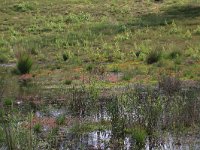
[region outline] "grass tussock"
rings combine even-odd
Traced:
[[[22,74],[30,73],[31,69],[32,69],[33,61],[30,55],[24,52],[19,52],[17,55],[17,68],[21,75]]]
[[[152,51],[147,55],[146,60],[147,64],[151,64],[156,63],[161,59],[162,54],[163,53],[157,50],[153,51]]]

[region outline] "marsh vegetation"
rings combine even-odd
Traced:
[[[144,1],[128,0],[106,0],[102,1],[92,0],[58,0],[44,1],[0,0],[0,114],[0,150],[29,150],[34,149],[51,150],[55,149],[64,150],[68,149],[73,150],[82,149],[86,150],[103,149],[123,150],[189,149],[199,150],[200,146],[200,46],[200,2],[193,0],[176,0],[160,1],[148,0]]]

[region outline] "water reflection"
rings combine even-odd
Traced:
[[[88,133],[89,134],[78,135],[71,133],[66,134],[66,136],[65,140],[61,142],[59,150],[69,149],[72,150],[80,149],[89,150],[109,150],[116,149],[131,150],[136,149],[134,139],[130,137],[125,137],[125,138],[121,143],[120,145],[112,145],[114,144],[112,140],[112,132],[109,130],[105,131],[96,131]],[[151,149],[149,146],[149,142],[147,139],[146,145],[144,149],[147,150],[195,150],[199,150],[200,148],[200,139],[192,141],[182,141],[178,144],[174,137],[170,134],[166,136],[164,141],[159,141],[159,145]]]
[[[111,150],[120,149],[127,150],[138,149],[136,146],[136,142],[134,138],[133,137],[129,135],[119,136],[118,134],[116,135],[114,130],[96,131],[91,132],[82,134],[72,133],[69,132],[69,127],[65,126],[67,127],[62,127],[66,130],[62,130],[62,133],[58,135],[59,141],[57,147],[59,147],[59,150],[63,150],[67,149],[74,150],[80,149],[87,150],[96,150],[94,149],[103,150]],[[145,150],[191,150],[189,149],[199,150],[200,148],[200,137],[190,137],[172,136],[172,134],[168,134],[164,136],[160,135],[162,138],[154,140],[149,140],[149,138],[146,139],[146,143],[144,149]],[[86,117],[83,121],[86,120],[98,122],[104,120],[110,121],[112,119],[111,118],[104,104],[100,108],[96,110],[98,111],[90,116]],[[35,116],[40,117],[49,116],[56,117],[63,114],[67,116],[71,116],[70,115],[66,110],[66,108],[55,108],[51,107],[48,112],[44,113],[37,111]],[[95,119],[91,120],[91,116]],[[62,138],[59,136],[62,135]]]

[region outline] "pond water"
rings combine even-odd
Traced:
[[[70,149],[96,149],[100,149],[105,150],[103,149],[109,150],[113,149],[113,148],[110,143],[112,139],[112,132],[110,131],[95,131],[84,135],[78,136],[76,136],[72,134],[68,134],[66,138],[61,144],[59,150]],[[194,141],[193,137],[189,137],[188,136],[189,140],[184,137],[180,137],[177,139],[170,134],[169,135],[165,137],[164,141],[157,146],[152,149],[153,150],[199,150],[200,148],[200,138],[196,138]],[[125,138],[118,148],[121,149],[128,150],[132,150],[135,148],[134,139],[133,139],[130,137],[125,137]],[[144,149],[146,150],[150,150],[148,141],[147,139],[146,144]],[[176,142],[178,141],[182,143],[177,144]]]
[[[100,131],[98,130],[86,133],[80,133],[82,134],[70,132],[67,127],[60,127],[59,132],[57,139],[57,148],[60,150],[76,150],[80,149],[87,150],[111,150],[116,149],[131,150],[136,149],[135,145],[135,139],[129,135],[127,135],[121,139],[116,138],[118,137],[113,137],[113,135],[112,130],[108,130]],[[173,133],[167,132],[166,134],[160,135],[156,142],[156,144],[151,148],[150,149],[150,144],[147,136],[146,140],[144,150],[199,150],[200,148],[200,134],[188,135],[174,135]],[[51,107],[51,108],[48,112],[44,113],[38,111],[34,114],[38,117],[42,117],[47,116],[57,117],[63,115],[67,117],[71,116],[64,108],[58,109]],[[104,120],[108,120],[108,122],[111,118],[105,108],[106,107],[102,107],[102,109],[91,117],[86,117],[82,120],[87,120],[92,121],[90,120],[97,122],[103,119]],[[44,126],[44,132],[49,132],[50,128]],[[114,142],[119,140],[121,142],[117,143],[116,142]]]

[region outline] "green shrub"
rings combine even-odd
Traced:
[[[192,72],[189,70],[185,70],[183,74],[185,75],[183,76],[190,79],[194,78],[194,76],[193,72]]]
[[[4,101],[4,105],[7,106],[11,106],[13,102],[11,99],[5,99]]]
[[[136,51],[135,54],[138,59],[141,53],[141,51]]]
[[[94,64],[89,64],[86,66],[86,70],[89,72],[92,72],[94,70],[95,66]]]
[[[161,58],[161,52],[156,50],[157,51],[151,51],[147,56],[146,60],[147,64],[152,64],[158,62]]]
[[[33,128],[34,130],[34,132],[39,133],[42,131],[42,125],[38,123],[36,124],[35,124]]]
[[[181,52],[179,51],[172,51],[169,55],[170,60],[171,59],[174,59],[180,57],[181,56]]]
[[[23,74],[30,73],[33,63],[32,59],[31,59],[30,55],[29,55],[25,53],[20,53],[18,57],[17,66],[18,71],[19,69],[20,74]]]
[[[146,59],[147,55],[146,53],[140,52],[139,57],[138,55],[138,59],[141,61],[144,61]]]
[[[111,71],[111,72],[116,73],[120,72],[120,68],[117,66],[113,66],[112,70]]]
[[[56,118],[56,123],[59,125],[63,125],[65,122],[65,116],[63,115],[59,116]]]
[[[69,54],[65,53],[64,52],[62,56],[64,61],[67,61],[69,58]]]
[[[140,148],[144,147],[145,146],[145,142],[147,135],[146,131],[144,129],[138,128],[134,128],[132,132],[132,135],[133,137],[136,141],[136,145]]]
[[[65,80],[65,84],[68,85],[72,84],[72,80]]]
[[[133,75],[132,74],[132,73],[129,72],[125,72],[122,79],[126,81],[132,80],[131,79]]]

